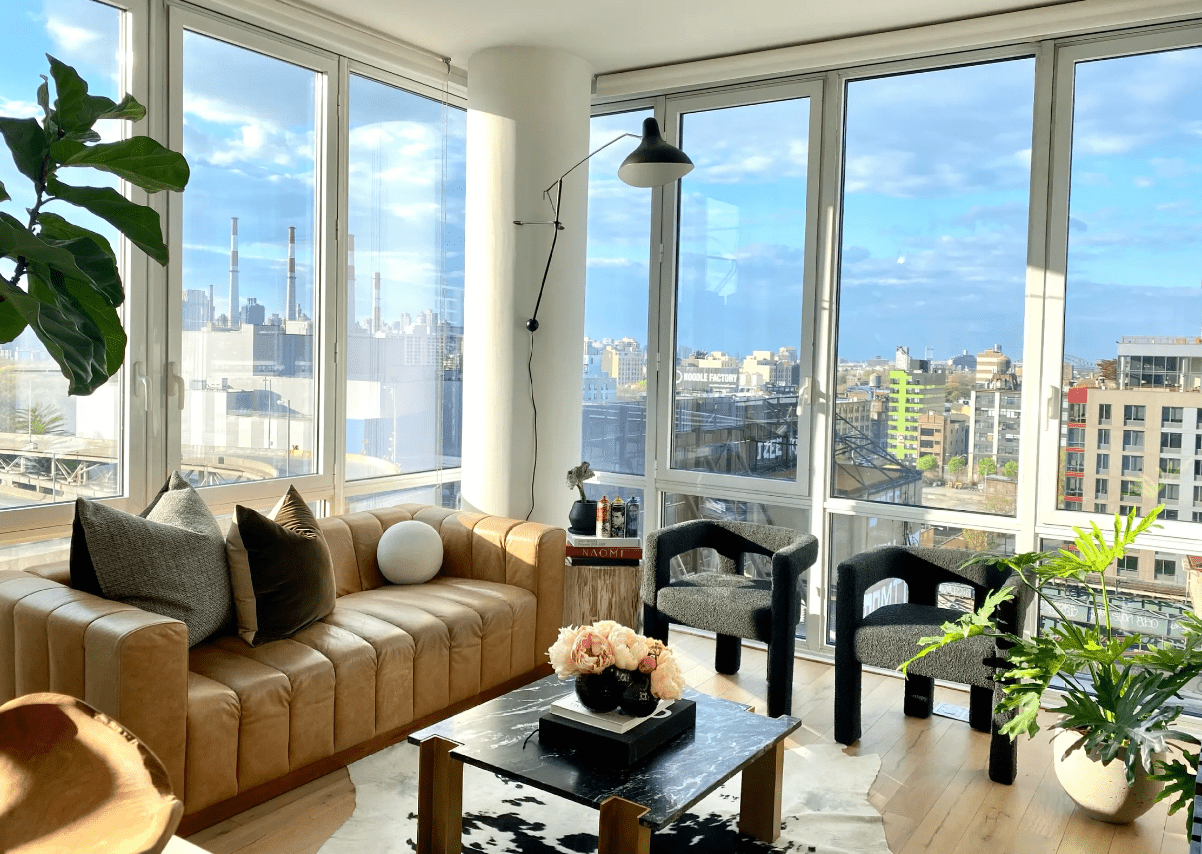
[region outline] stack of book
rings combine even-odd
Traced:
[[[614,768],[626,768],[652,753],[661,746],[695,725],[696,715],[695,701],[685,699],[673,701],[661,700],[655,713],[645,717],[630,717],[619,710],[603,713],[591,711],[582,704],[576,694],[572,693],[554,702],[549,712],[541,717],[539,724],[540,743],[550,749],[569,749],[592,764]]]
[[[622,538],[603,538],[583,536],[568,532],[567,537],[566,555],[569,565],[578,566],[638,566],[643,556],[640,537]]]

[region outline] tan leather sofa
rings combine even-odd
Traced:
[[[188,651],[185,627],[181,622],[71,589],[65,564],[28,571],[0,571],[0,703],[27,693],[50,691],[76,696],[124,724],[160,757],[185,808],[184,833],[206,826],[394,742],[417,727],[549,672],[546,652],[561,625],[565,532],[545,525],[419,505],[402,506],[320,520],[334,560],[338,598],[334,613],[291,638],[252,648],[235,635],[216,637]],[[425,585],[395,586],[383,579],[374,556],[378,539],[387,526],[413,517],[439,530],[445,547],[441,573]]]

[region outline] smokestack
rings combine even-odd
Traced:
[[[287,283],[287,320],[298,320],[298,309],[296,293],[295,254],[295,227],[288,227],[288,260]]]
[[[353,329],[356,323],[355,280],[355,238],[353,234],[348,234],[347,283],[348,294],[347,298],[348,314],[348,328]]]
[[[373,274],[372,299],[372,333],[378,333],[381,329],[381,280],[380,273],[377,272]]]
[[[239,294],[238,228],[238,217],[231,217],[230,269],[229,290],[228,300],[229,304],[229,313],[228,322],[230,328],[235,329],[240,327],[239,309],[240,305]]]

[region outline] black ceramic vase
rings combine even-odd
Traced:
[[[621,696],[620,705],[623,711],[630,716],[641,717],[648,715],[655,711],[658,705],[658,699],[652,694],[650,686],[650,675],[636,671],[629,671],[631,675],[630,682]]]
[[[598,674],[579,674],[575,680],[575,691],[583,705],[595,712],[608,712],[617,708],[623,696],[622,686],[616,678],[616,668],[612,665]]]
[[[595,535],[596,529],[596,519],[597,501],[582,501],[576,500],[570,509],[569,514],[570,530],[576,534],[591,536]]]

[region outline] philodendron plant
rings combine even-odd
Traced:
[[[1004,692],[998,711],[1014,712],[1000,731],[1016,739],[1020,734],[1034,735],[1039,729],[1037,715],[1050,687],[1063,692],[1047,711],[1060,716],[1052,726],[1079,734],[1069,751],[1081,749],[1105,762],[1122,761],[1128,782],[1133,784],[1139,771],[1167,783],[1158,799],[1172,798],[1170,813],[1191,804],[1195,793],[1195,772],[1183,758],[1197,766],[1197,749],[1182,750],[1182,758],[1165,758],[1171,743],[1198,745],[1198,738],[1172,727],[1184,708],[1174,701],[1187,684],[1202,672],[1202,620],[1189,611],[1180,617],[1181,646],[1118,630],[1112,625],[1112,592],[1104,574],[1156,520],[1160,506],[1143,518],[1115,515],[1113,539],[1109,542],[1095,523],[1089,531],[1077,527],[1073,546],[1055,551],[1004,556],[983,555],[973,561],[997,563],[1016,572],[1056,621],[1030,638],[1001,632],[992,614],[1000,603],[1014,597],[1010,586],[989,596],[979,610],[942,626],[943,636],[920,639],[921,650],[901,668],[937,649],[968,637],[987,635],[1008,644]],[[1092,625],[1068,620],[1053,594],[1064,581],[1080,585],[1091,599]],[[1186,810],[1187,832],[1194,812]]]
[[[157,211],[131,201],[113,189],[71,185],[59,178],[62,170],[86,167],[109,172],[151,194],[164,190],[182,191],[190,175],[185,157],[142,135],[104,144],[93,126],[100,120],[140,121],[147,111],[129,94],[119,102],[88,94],[88,85],[73,68],[48,55],[56,98],[50,103],[50,82],[45,76],[36,93],[43,119],[0,117],[0,131],[19,172],[33,183],[33,206],[27,209],[25,222],[0,209],[0,257],[13,265],[10,275],[0,275],[0,343],[10,342],[30,326],[70,382],[69,394],[88,395],[111,377],[123,363],[126,339],[117,309],[125,298],[116,255],[106,238],[65,218],[63,205],[79,207],[104,220],[162,266],[169,261]],[[0,182],[0,203],[12,200]]]

